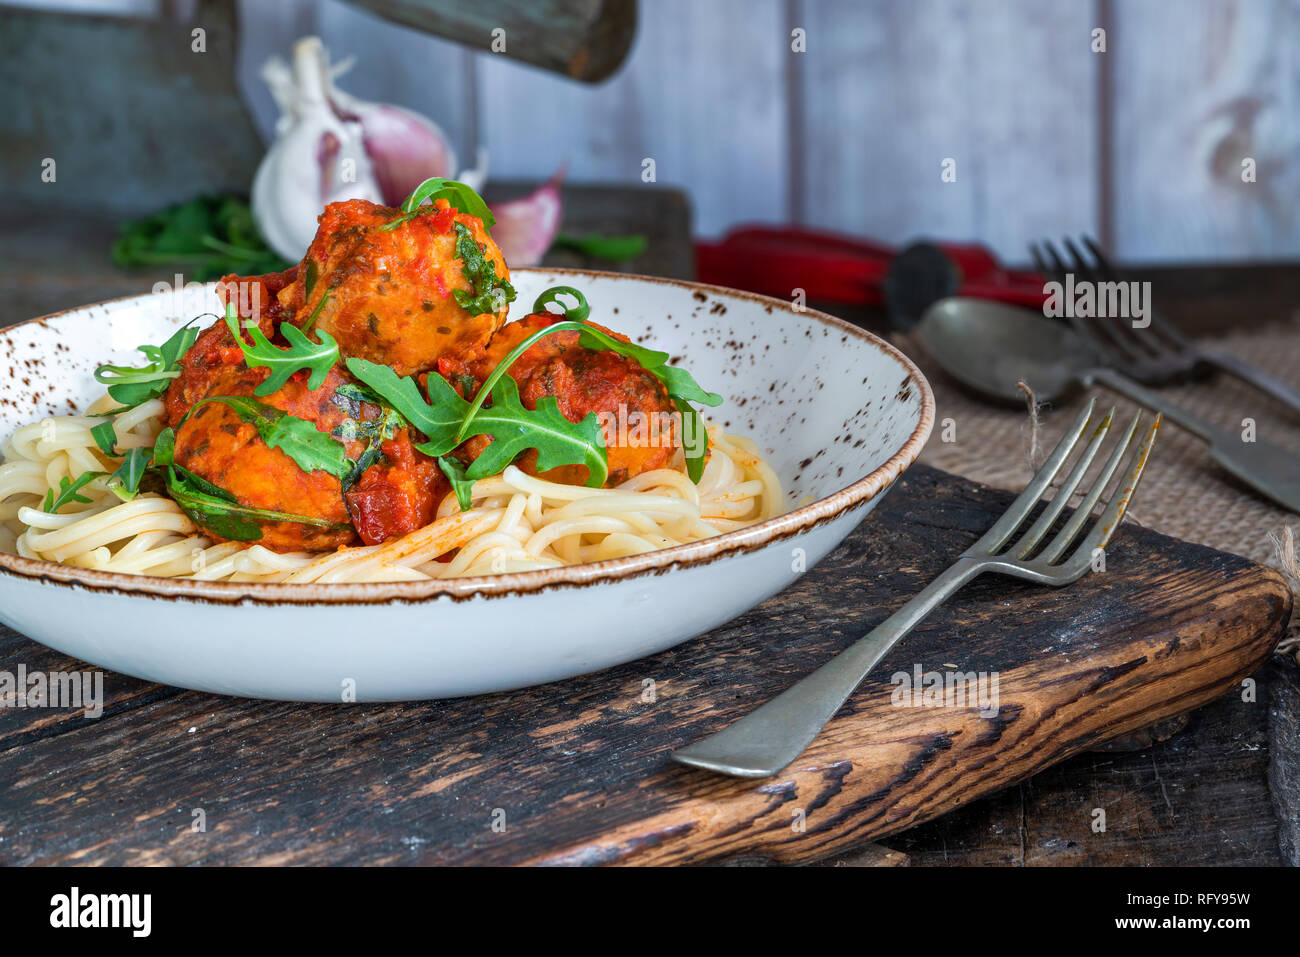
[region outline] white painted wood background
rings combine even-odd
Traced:
[[[333,0],[242,0],[239,80],[263,132],[269,134],[275,111],[257,73],[262,62],[303,34],[320,34],[336,58],[354,54],[359,62],[340,85],[357,96],[400,103],[429,115],[446,130],[463,159],[486,145],[495,177],[542,179],[566,162],[573,181],[639,184],[643,158],[655,158],[659,182],[690,191],[698,234],[712,237],[739,223],[794,221],[899,242],[920,236],[983,240],[1010,261],[1023,261],[1027,239],[1089,231],[1128,260],[1295,258],[1300,249],[1300,3],[1295,0],[641,0],[639,34],[629,61],[613,79],[594,88],[410,31]],[[1092,53],[1092,29],[1106,28],[1107,53]],[[1241,160],[1255,159],[1258,182],[1241,182]],[[806,53],[791,52],[791,30],[806,30]],[[957,182],[941,182],[941,162],[956,159]]]

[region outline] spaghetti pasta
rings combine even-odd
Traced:
[[[698,486],[677,466],[639,473],[613,489],[560,484],[529,475],[514,466],[473,484],[471,509],[462,512],[454,494],[447,494],[430,525],[379,545],[342,548],[328,554],[279,553],[257,544],[212,541],[169,497],[146,492],[122,502],[106,478],[122,460],[104,454],[90,430],[103,422],[113,422],[117,451],[151,447],[163,426],[164,404],[155,398],[112,418],[96,417],[117,407],[107,395],[82,415],[55,416],[18,428],[0,448],[0,551],[97,570],[175,578],[253,582],[321,583],[410,581],[506,573],[624,557],[710,537],[774,517],[785,509],[781,484],[751,441],[709,426],[711,454]],[[42,510],[45,497],[86,472],[102,473],[55,513]]]

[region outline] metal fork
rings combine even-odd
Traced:
[[[1095,400],[1090,400],[1045,463],[1004,515],[948,569],[876,628],[783,693],[721,731],[671,754],[680,763],[736,776],[754,778],[774,775],[797,758],[843,705],[853,691],[894,646],[935,607],[982,572],[998,572],[1045,585],[1062,586],[1078,580],[1091,569],[1095,550],[1105,546],[1121,521],[1142,474],[1161,421],[1159,414],[1129,457],[1128,466],[1102,512],[1077,547],[1072,547],[1133,442],[1142,415],[1139,411],[1067,523],[1040,548],[1040,544],[1082,482],[1114,419],[1113,408],[1094,426],[1091,439],[1045,510],[1018,538],[1013,539],[1078,444],[1093,419]]]
[[[1114,318],[1067,316],[1075,331],[1089,340],[1113,368],[1138,381],[1151,385],[1187,380],[1210,368],[1217,368],[1256,388],[1300,414],[1300,391],[1268,373],[1232,354],[1195,345],[1152,309],[1149,327],[1138,328]],[[1038,270],[1063,282],[1067,273],[1094,283],[1120,281],[1120,277],[1097,243],[1087,235],[1080,239],[1091,255],[1086,255],[1067,237],[1062,243],[1068,255],[1061,256],[1051,242],[1029,245],[1030,254]]]

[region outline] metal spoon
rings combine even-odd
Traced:
[[[1260,438],[1247,443],[1238,432],[1223,429],[1178,406],[1101,363],[1089,346],[1065,325],[1045,318],[1031,311],[979,299],[953,297],[936,302],[926,311],[916,330],[926,348],[947,373],[971,389],[1000,401],[1024,401],[1016,383],[1023,379],[1040,401],[1060,398],[1075,389],[1100,386],[1157,412],[1207,443],[1211,457],[1242,482],[1291,511],[1300,512],[1300,455]]]

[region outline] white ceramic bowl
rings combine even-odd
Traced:
[[[685,282],[572,270],[521,269],[511,272],[519,293],[516,318],[543,288],[562,283],[582,288],[592,305],[592,319],[670,353],[727,402],[710,416],[759,443],[787,489],[792,511],[778,518],[712,539],[630,558],[542,571],[427,583],[332,585],[273,585],[182,581],[96,572],[0,554],[0,621],[42,643],[98,666],[163,683],[231,695],[313,701],[425,699],[512,689],[590,672],[658,652],[724,623],[789,585],[803,568],[810,568],[857,526],[920,452],[931,430],[935,406],[929,385],[910,360],[881,340],[834,317],[747,293]],[[137,344],[163,341],[181,320],[211,310],[216,301],[209,285],[182,295],[147,295],[94,304],[0,330],[0,432],[47,415],[84,408],[101,393],[91,374],[99,363],[138,361]]]

